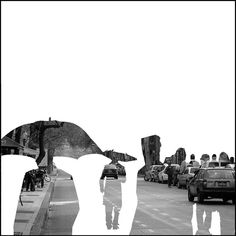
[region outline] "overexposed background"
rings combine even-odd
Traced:
[[[141,138],[155,134],[160,136],[162,145],[160,154],[162,162],[165,157],[174,154],[179,147],[185,147],[188,158],[193,152],[198,160],[203,153],[219,155],[223,150],[230,156],[235,156],[235,66],[235,48],[234,2],[2,2],[2,137],[18,126],[40,120],[48,120],[49,116],[53,119],[75,123],[85,130],[102,150],[111,149],[120,152],[125,152],[133,156],[142,156],[141,147]]]

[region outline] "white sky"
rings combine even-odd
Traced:
[[[187,160],[192,152],[198,160],[203,153],[219,155],[223,150],[230,156],[235,156],[235,43],[235,13],[234,2],[73,2],[2,2],[2,137],[16,127],[39,120],[47,120],[50,115],[54,119],[75,123],[85,130],[102,150],[112,149],[138,157],[142,157],[141,146],[141,138],[155,134],[161,136],[161,160],[173,154],[180,147],[186,148]]]

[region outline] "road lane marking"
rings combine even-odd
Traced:
[[[141,225],[140,223],[140,226],[145,227],[147,227],[147,225],[142,223]]]
[[[155,231],[151,229],[148,229],[149,232],[154,233]]]
[[[169,214],[162,212],[158,214],[160,214],[166,216],[170,215]]]
[[[155,211],[159,211],[160,210],[156,208],[152,209]]]
[[[171,219],[175,221],[182,221],[180,219],[172,217]]]
[[[51,200],[50,205],[63,205],[77,203],[80,201],[76,200],[74,201],[52,201]]]

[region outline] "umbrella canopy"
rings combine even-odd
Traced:
[[[6,136],[4,136],[1,140],[1,148],[6,148],[4,147],[12,148],[16,148],[23,149],[24,147],[15,141],[10,138]]]

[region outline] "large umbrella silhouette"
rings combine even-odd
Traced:
[[[39,166],[43,161],[47,155],[47,165],[52,167],[53,157],[61,158],[61,162],[65,160],[63,157],[69,160],[71,158],[75,160],[89,154],[101,154],[99,155],[95,155],[95,158],[100,159],[103,166],[104,162],[104,158],[100,155],[106,156],[105,154],[83,129],[77,125],[68,122],[54,121],[48,120],[50,121],[38,121],[18,127],[10,132],[1,139],[1,156],[9,155],[23,155],[22,161],[29,157],[31,165],[32,167],[32,157]],[[11,206],[16,202],[17,207],[18,196],[11,196],[16,199],[11,201]],[[135,160],[137,159],[128,155],[130,160]],[[134,183],[135,179],[130,178],[130,183]],[[12,216],[10,222],[11,222],[14,216],[14,211],[12,211]],[[140,162],[139,168],[142,167],[143,162]],[[5,231],[8,235],[11,229],[7,231]],[[26,171],[26,166],[21,170]],[[3,158],[7,161],[7,156]],[[21,159],[17,159],[18,163]],[[130,227],[125,230],[128,231]],[[21,168],[20,164],[18,168]],[[135,177],[135,174],[131,175]],[[12,223],[14,226],[14,221]],[[136,192],[134,188],[134,192]]]
[[[33,123],[23,125],[13,130],[6,135],[2,139],[1,151],[1,155],[14,154],[23,155],[35,158],[37,165],[39,165],[47,153],[49,159],[55,156],[64,156],[78,159],[80,157],[84,155],[91,154],[105,154],[89,136],[82,128],[77,125],[68,122],[54,121],[48,120],[50,121],[37,121]],[[136,158],[130,156],[129,160],[136,160]],[[49,165],[51,161],[53,160],[49,160]],[[19,147],[18,149],[17,144]]]

